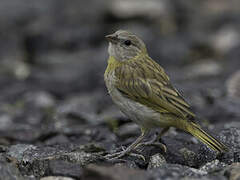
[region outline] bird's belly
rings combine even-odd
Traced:
[[[167,123],[164,122],[164,119],[162,119],[160,113],[157,112],[146,106],[132,100],[124,96],[116,89],[109,94],[111,95],[114,102],[120,109],[125,115],[126,115],[133,121],[141,126],[145,127],[146,128],[152,128],[157,126],[160,127],[164,127],[168,126]]]
[[[160,127],[164,127],[169,126],[169,120],[165,119],[166,118],[161,117],[161,114],[144,105],[134,101],[122,95],[122,93],[115,87],[114,82],[116,81],[114,71],[111,73],[105,73],[105,80],[108,91],[114,102],[124,114],[130,118],[133,121],[141,126],[145,128]]]

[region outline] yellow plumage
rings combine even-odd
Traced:
[[[105,72],[104,76],[107,88],[113,100],[121,110],[142,128],[142,135],[122,154],[125,154],[137,146],[142,139],[151,128],[158,127],[163,127],[165,132],[169,127],[175,127],[190,133],[204,143],[214,150],[221,152],[227,151],[227,147],[201,129],[199,125],[194,122],[195,114],[191,111],[190,106],[179,93],[171,84],[169,78],[162,67],[148,56],[146,48],[142,40],[133,34],[125,31],[118,31],[112,35],[108,36],[110,42],[109,51],[110,56],[108,62],[108,66]]]

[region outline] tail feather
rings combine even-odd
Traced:
[[[209,146],[212,149],[221,153],[229,151],[228,150],[228,149],[224,144],[220,142],[216,139],[207,133],[197,124],[193,122],[189,123],[188,124],[186,127],[186,131],[188,132],[205,144]]]

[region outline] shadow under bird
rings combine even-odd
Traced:
[[[119,108],[122,112],[141,127],[141,135],[129,146],[124,150],[117,153],[106,155],[106,159],[114,159],[119,158],[131,152],[131,151],[139,146],[144,138],[152,128],[160,127],[163,128],[157,139],[158,140],[163,134],[167,132],[170,127],[175,127],[191,134],[208,146],[219,153],[222,153],[228,151],[227,147],[216,139],[207,133],[194,121],[195,115],[191,110],[189,105],[180,94],[172,85],[167,74],[161,66],[149,57],[146,47],[143,41],[134,34],[123,30],[120,30],[110,35],[105,36],[109,42],[108,52],[109,54],[108,65],[104,75],[104,79],[109,93],[113,101]]]

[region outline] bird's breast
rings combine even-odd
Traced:
[[[156,126],[156,122],[157,123],[161,126],[165,126],[164,124],[160,125],[159,123],[160,118],[160,114],[152,109],[142,104],[130,99],[123,94],[116,88],[115,84],[117,80],[115,76],[115,72],[114,71],[110,71],[106,73],[105,73],[104,77],[107,88],[110,95],[113,101],[123,113],[136,123],[142,126],[151,128],[152,127]]]

